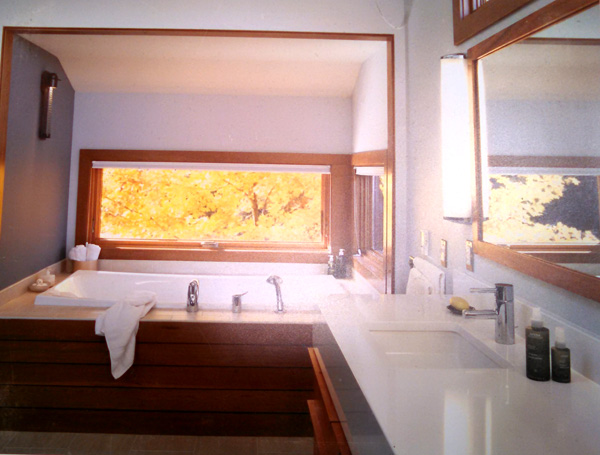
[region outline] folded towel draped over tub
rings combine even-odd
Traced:
[[[139,320],[143,317],[154,307],[157,302],[155,293],[147,291],[136,291],[110,307],[96,319],[95,334],[105,336],[110,355],[112,376],[117,380],[132,366],[134,359],[136,334],[139,326]]]

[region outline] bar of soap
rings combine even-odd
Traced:
[[[468,302],[464,299],[460,297],[452,296],[454,297],[451,297],[449,302],[452,307],[455,308],[460,311],[464,310],[469,309],[470,306]]]

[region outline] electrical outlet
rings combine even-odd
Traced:
[[[430,233],[430,232],[426,230],[420,230],[420,240],[421,254],[424,256],[429,256]]]
[[[466,251],[465,249],[466,257],[466,269],[470,271],[474,271],[474,259],[473,242],[467,239],[466,244]]]
[[[440,246],[440,261],[441,265],[445,268],[447,267],[447,241],[443,239],[441,239]]]

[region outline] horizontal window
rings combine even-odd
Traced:
[[[335,248],[349,248],[351,226],[344,222],[351,212],[350,155],[210,152],[140,151],[114,150],[82,150],[80,157],[76,243],[92,242],[102,246],[101,258],[112,259],[239,261],[246,262],[326,262],[328,252]]]
[[[100,219],[96,221],[95,231],[100,239],[109,239],[234,242],[242,244],[246,242],[267,242],[302,243],[323,246],[322,204],[323,174],[311,172],[276,172],[202,170],[198,165],[195,169],[127,168],[122,167],[102,168],[102,178],[100,202]]]

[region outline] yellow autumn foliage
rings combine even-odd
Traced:
[[[316,242],[321,240],[321,174],[302,173],[242,172],[205,170],[126,169],[104,169],[102,179],[101,238],[124,239],[238,241],[303,242]]]
[[[536,222],[534,218],[543,215],[545,210],[545,205],[562,197],[567,185],[579,185],[579,180],[575,177],[567,177],[560,175],[521,175],[517,177],[508,175],[494,175],[495,186],[490,190],[489,215],[483,226],[485,241],[498,244],[553,243],[596,243],[600,241],[591,231],[582,231],[574,227],[568,226],[561,222],[554,224],[543,224]]]

